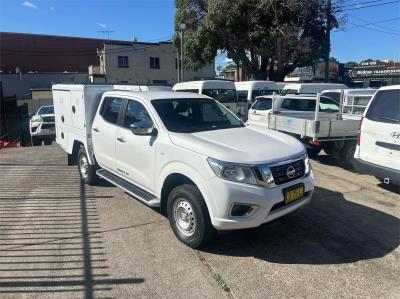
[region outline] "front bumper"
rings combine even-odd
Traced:
[[[313,174],[311,170],[309,175],[294,181],[272,188],[241,184],[214,177],[202,184],[201,188],[209,209],[212,224],[218,230],[230,230],[256,227],[292,212],[310,202],[314,190],[313,181]],[[283,204],[284,198],[282,189],[298,184],[303,182],[305,189],[305,194],[302,198],[287,205]],[[230,215],[231,207],[235,204],[246,204],[255,206],[254,212],[248,216],[239,216],[235,217]]]
[[[358,158],[354,158],[354,165],[357,171],[361,173],[372,175],[378,178],[383,179],[389,179],[389,183],[396,185],[400,185],[400,171],[375,164],[364,161]]]
[[[30,134],[32,137],[36,136],[40,136],[42,137],[49,136],[47,137],[54,136],[54,138],[56,133],[55,128],[55,123],[30,123]]]

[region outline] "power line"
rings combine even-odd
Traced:
[[[378,24],[387,22],[395,20],[400,20],[400,17],[395,17],[397,18],[393,18],[379,21],[373,22],[362,24],[356,25],[346,29],[346,30],[350,30],[352,29],[361,27],[366,26]],[[400,32],[398,32],[399,33],[400,35]]]
[[[356,3],[346,4],[335,6],[336,7],[342,8],[346,7],[357,6],[367,4],[379,2],[386,1],[384,0],[373,0],[371,1],[360,2]]]
[[[343,9],[343,11],[349,11],[363,9],[373,7],[381,6],[390,4],[399,3],[400,3],[400,0],[395,0],[397,1],[393,1],[382,3],[381,3],[370,5],[363,6],[359,7],[348,8]]]
[[[391,31],[393,32],[400,33],[400,31],[396,30],[394,30],[391,28],[380,25],[374,25],[374,27],[378,27],[387,31]],[[350,16],[353,18],[354,18],[363,22],[367,22],[370,21],[356,16],[355,15],[347,14]]]

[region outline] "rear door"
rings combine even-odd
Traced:
[[[116,97],[106,97],[102,102],[101,107],[92,124],[92,134],[93,148],[96,160],[100,166],[109,170],[114,171],[116,170],[115,160],[116,148],[116,138],[118,127],[120,121],[123,99]]]
[[[400,89],[393,89],[389,90],[381,90],[377,92],[368,109],[362,123],[360,141],[360,158],[365,161],[382,166],[399,170],[400,168]]]
[[[260,98],[262,99],[257,99],[249,111],[248,118],[248,123],[254,125],[268,128],[268,119],[272,106],[272,98]]]

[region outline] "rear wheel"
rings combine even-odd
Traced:
[[[341,152],[340,159],[343,165],[347,168],[354,168],[354,155],[356,148],[356,143],[354,142],[345,142]]]
[[[167,211],[169,222],[174,233],[178,239],[189,247],[196,248],[204,245],[215,235],[215,230],[212,225],[207,207],[202,195],[196,186],[189,184],[184,184],[173,189],[169,195],[167,205]]]
[[[45,139],[44,142],[45,145],[51,145],[52,144],[52,140],[50,139]]]
[[[42,145],[42,140],[38,137],[32,137],[32,145],[34,146],[38,146]]]
[[[98,180],[96,173],[97,168],[96,165],[92,165],[90,164],[84,147],[81,147],[78,152],[77,161],[78,159],[78,168],[81,179],[83,182],[89,185],[95,185]]]

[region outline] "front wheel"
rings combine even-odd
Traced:
[[[167,205],[167,211],[169,222],[174,233],[179,240],[191,248],[196,248],[204,245],[215,235],[215,230],[212,225],[207,207],[202,195],[196,186],[189,184],[184,184],[173,189],[169,195]]]
[[[341,153],[340,159],[343,164],[345,167],[350,169],[354,168],[354,156],[356,148],[356,143],[354,142],[346,142],[343,147]]]
[[[96,166],[94,165],[90,165],[86,152],[84,147],[81,147],[78,152],[78,168],[81,179],[85,184],[91,185],[95,185],[98,179],[97,175],[96,174]]]

